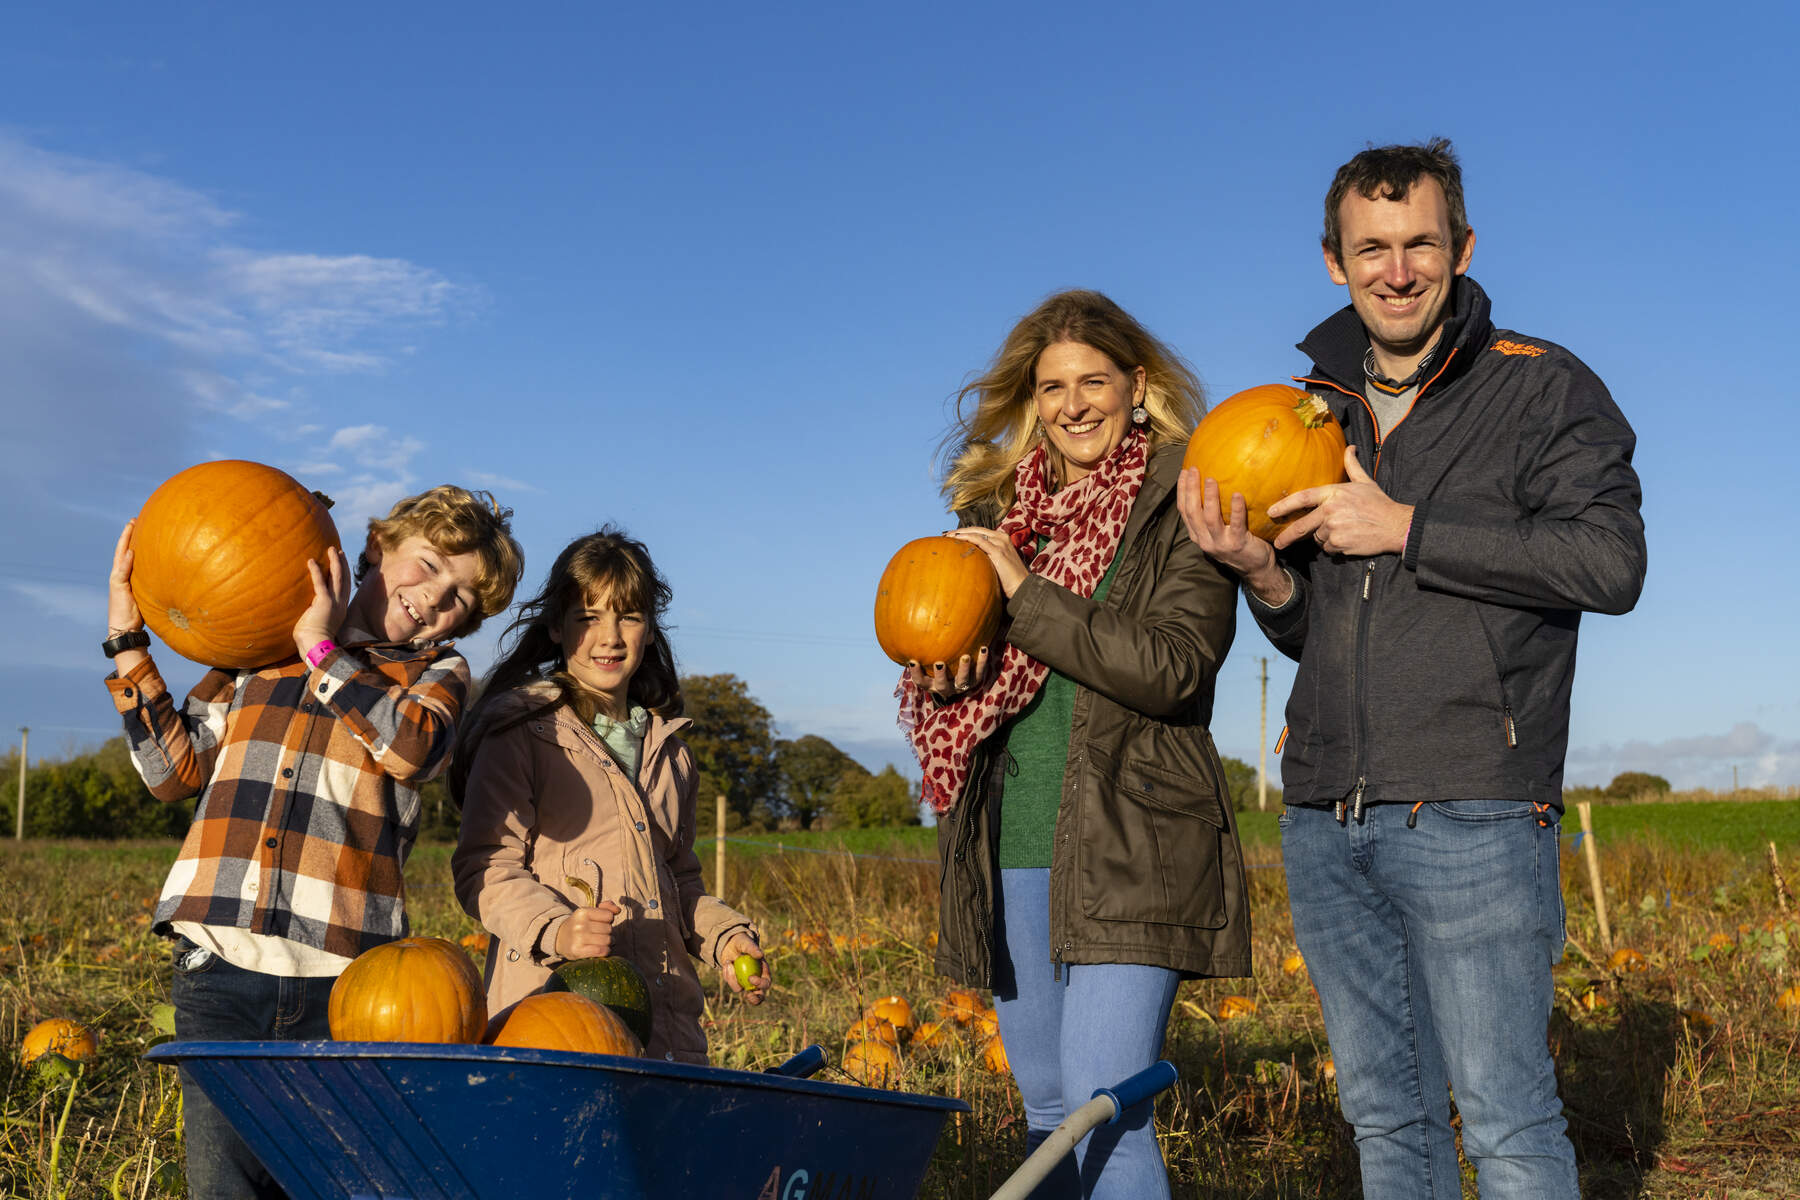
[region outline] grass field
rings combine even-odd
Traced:
[[[1796,983],[1800,914],[1780,910],[1769,882],[1762,844],[1776,839],[1791,876],[1800,857],[1795,802],[1730,804],[1731,814],[1664,804],[1594,810],[1615,944],[1642,952],[1641,968],[1608,969],[1579,856],[1565,836],[1564,879],[1572,945],[1560,969],[1552,1039],[1586,1197],[1750,1198],[1800,1195],[1800,1007],[1782,1008],[1778,998]],[[14,1052],[0,1066],[0,1195],[26,1197],[180,1196],[179,1092],[172,1074],[140,1059],[166,1020],[167,945],[148,931],[148,908],[174,855],[173,844],[4,843],[0,846],[0,1028],[14,1051],[33,1023],[52,1015],[78,1019],[100,1032],[100,1053],[76,1070],[22,1069]],[[1255,976],[1182,985],[1165,1046],[1182,1079],[1157,1105],[1159,1134],[1178,1197],[1358,1196],[1354,1148],[1338,1115],[1318,1008],[1304,972],[1281,969],[1292,948],[1273,814],[1243,814],[1255,926]],[[930,972],[937,873],[934,861],[934,830],[792,835],[729,843],[728,897],[758,917],[776,976],[776,995],[754,1010],[715,994],[706,1019],[715,1062],[724,1066],[766,1067],[814,1041],[841,1055],[845,1031],[875,998],[900,993],[929,1019],[950,985]],[[986,1197],[1021,1158],[1024,1128],[1011,1081],[982,1067],[980,1039],[965,1031],[903,1051],[899,1087],[967,1099],[974,1112],[946,1126],[922,1194],[945,1198]],[[425,845],[408,864],[409,899],[417,931],[455,938],[474,930],[448,889],[448,846]],[[1254,1013],[1222,1020],[1222,1001],[1235,994],[1255,1002]]]

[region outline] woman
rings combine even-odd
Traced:
[[[1221,766],[1208,731],[1215,675],[1234,635],[1235,582],[1192,545],[1174,505],[1185,440],[1204,408],[1199,384],[1181,360],[1105,296],[1087,290],[1052,295],[1010,333],[987,372],[962,391],[943,492],[964,526],[952,534],[985,550],[999,575],[1007,616],[992,672],[987,651],[959,663],[908,664],[900,713],[923,767],[925,796],[938,809],[942,881],[937,969],[965,984],[993,987],[1002,1037],[1026,1107],[1029,1150],[1079,1104],[1156,1060],[1179,979],[1249,973],[1249,925],[1242,859]],[[1147,1105],[1095,1133],[1044,1194],[1137,1197],[1169,1195]]]

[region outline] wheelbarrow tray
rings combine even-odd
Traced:
[[[169,1042],[150,1049],[147,1058],[186,1069],[293,1199],[513,1200],[525,1196],[637,1198],[703,1196],[878,1200],[914,1198],[947,1114],[970,1111],[963,1101],[755,1072],[601,1055],[493,1046],[325,1042]]]

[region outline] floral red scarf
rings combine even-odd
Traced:
[[[1051,493],[1046,484],[1047,451],[1042,443],[1022,460],[1015,472],[1016,501],[997,527],[1011,540],[1030,571],[1083,597],[1091,597],[1113,560],[1145,475],[1148,439],[1135,426],[1098,468],[1073,485]],[[1030,704],[1048,676],[1049,666],[1009,643],[1004,646],[998,674],[989,684],[940,706],[903,675],[896,693],[900,700],[899,720],[923,769],[923,797],[939,815],[953,807],[962,791],[973,751],[1002,724]],[[1039,537],[1048,538],[1042,550],[1036,549]]]

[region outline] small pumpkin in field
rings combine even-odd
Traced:
[[[295,655],[292,628],[315,597],[307,560],[325,565],[326,552],[341,545],[326,501],[278,469],[255,462],[222,460],[193,466],[168,479],[151,494],[138,515],[132,534],[132,591],[148,627],[176,653],[205,665],[232,668],[260,667]]]
[[[497,1015],[490,1024],[487,1041],[493,1045],[639,1057],[644,1047],[620,1017],[608,1007],[573,991],[536,993],[525,997]]]
[[[1238,392],[1212,408],[1191,434],[1182,469],[1199,468],[1202,477],[1217,480],[1222,520],[1229,522],[1233,492],[1244,495],[1249,533],[1270,541],[1299,514],[1275,522],[1268,517],[1269,506],[1296,491],[1343,481],[1346,438],[1325,400],[1299,388],[1271,383]]]
[[[891,1023],[903,1040],[911,1034],[915,1025],[912,1007],[906,999],[898,995],[893,995],[876,1000],[866,1011],[864,1017],[873,1017],[886,1020]]]
[[[884,1088],[891,1087],[900,1069],[900,1060],[893,1046],[885,1042],[864,1040],[852,1043],[846,1050],[841,1061],[841,1069],[854,1080],[867,1086]]]
[[[1729,935],[1723,932],[1715,932],[1708,937],[1707,948],[1713,953],[1726,953],[1736,949],[1736,943]]]
[[[28,1067],[47,1054],[59,1055],[72,1061],[81,1061],[92,1057],[97,1051],[97,1038],[92,1030],[77,1022],[62,1018],[51,1018],[39,1022],[27,1034],[20,1046],[20,1065]]]
[[[1780,1009],[1793,1012],[1800,1012],[1800,985],[1794,985],[1787,988],[1778,995],[1776,1002]]]
[[[987,1040],[983,1048],[982,1064],[990,1071],[997,1074],[1010,1074],[1010,1063],[1002,1039],[997,1034]]]
[[[488,950],[490,943],[490,935],[485,932],[472,932],[462,936],[458,941],[461,946],[473,953],[484,954]]]
[[[1305,969],[1304,957],[1296,950],[1285,956],[1281,964],[1282,973],[1291,976],[1297,974]]]
[[[947,1040],[946,1021],[922,1022],[913,1034],[911,1045],[920,1048],[935,1048],[944,1045]]]
[[[485,991],[479,974],[464,950],[447,940],[433,937],[407,937],[371,949],[358,956],[333,984],[328,1005],[328,1021],[332,1038],[343,1041],[384,1041],[438,1043],[473,1043],[480,1040],[487,1018]]]
[[[900,1038],[899,1030],[892,1022],[882,1017],[870,1014],[861,1018],[846,1031],[846,1041],[879,1041],[891,1046],[898,1045]]]
[[[1256,1002],[1248,997],[1233,994],[1223,997],[1219,1004],[1217,1019],[1221,1021],[1231,1020],[1254,1014],[1257,1010]]]
[[[952,1021],[958,1026],[967,1026],[976,1020],[986,1007],[979,994],[972,989],[951,989],[939,1006],[939,1011],[942,1016]]]
[[[997,1009],[988,1007],[980,1011],[976,1016],[973,1022],[974,1028],[979,1035],[986,1037],[998,1036],[998,1024]]]
[[[1613,1002],[1605,993],[1602,981],[1595,980],[1588,982],[1577,995],[1577,1002],[1582,1008],[1591,1013],[1596,1013],[1611,1007]]]
[[[908,541],[890,560],[879,581],[874,610],[875,633],[882,649],[895,663],[917,662],[928,670],[938,661],[952,667],[964,655],[973,656],[992,641],[1001,615],[1001,592],[997,575],[985,552],[972,543],[941,535]]]
[[[1617,973],[1638,973],[1647,970],[1648,964],[1644,955],[1639,951],[1630,947],[1619,947],[1609,957],[1607,963],[1608,969]]]

